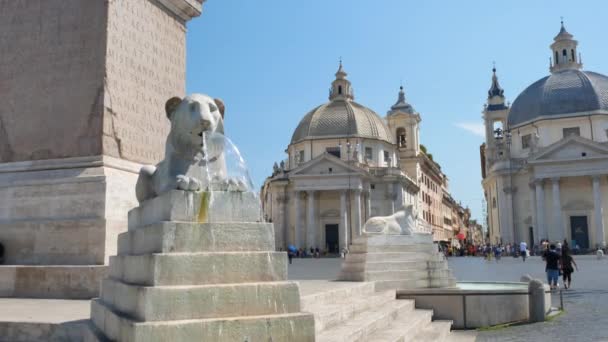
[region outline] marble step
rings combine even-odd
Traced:
[[[324,331],[317,335],[316,342],[360,342],[367,341],[375,333],[386,328],[397,318],[409,315],[414,311],[414,301],[407,302],[402,300],[395,300],[373,310],[368,310],[358,315],[338,326]]]
[[[430,341],[437,342],[433,339],[421,339],[411,338],[414,336],[419,336],[420,333],[426,329],[431,322],[433,314],[432,310],[424,310],[416,309],[410,314],[404,317],[400,317],[391,323],[390,327],[374,334],[366,342],[395,342],[418,341]]]
[[[131,285],[110,279],[104,279],[102,283],[101,300],[115,310],[140,321],[152,321],[197,319],[240,316],[267,315],[300,312],[299,289],[297,282],[274,282],[231,284],[218,284],[194,286],[169,286],[147,287]]]
[[[424,278],[422,279],[410,279],[388,280],[384,280],[376,281],[376,291],[396,290],[403,289],[426,288],[430,287],[430,282],[428,278]]]
[[[237,316],[225,318],[145,322],[136,322],[128,317],[115,312],[98,300],[93,300],[91,305],[93,323],[92,327],[85,335],[84,342],[107,342],[111,341],[132,342],[162,342],[173,341],[177,342],[204,341],[222,342],[245,341],[253,342],[258,341],[314,342],[314,317],[307,313],[296,313],[272,315],[250,316]]]
[[[325,305],[315,305],[303,307],[301,311],[310,312],[315,315],[315,329],[317,333],[349,321],[353,317],[365,311],[374,309],[380,307],[396,300],[396,296],[395,291],[385,291],[376,294],[356,297],[351,298],[347,301],[335,304]]]
[[[282,281],[287,279],[287,256],[285,252],[199,252],[195,253],[180,253],[114,256],[110,258],[110,277],[127,283],[148,286],[187,285],[197,285],[231,283],[240,283],[274,281]]]
[[[420,244],[398,245],[378,245],[354,244],[350,246],[349,251],[352,253],[380,252],[420,252],[431,253],[437,251],[437,246],[433,244]]]
[[[406,339],[402,341],[426,341],[443,342],[448,341],[452,325],[452,321],[444,320],[440,320],[431,322],[409,340]]]
[[[353,245],[359,245],[363,244],[368,245],[378,245],[382,246],[391,245],[412,245],[425,244],[429,245],[434,244],[433,239],[431,234],[415,233],[411,235],[402,235],[380,234],[367,234],[354,238],[352,242]]]
[[[448,270],[448,265],[444,262],[431,262],[407,261],[389,261],[367,262],[350,262],[347,259],[342,265],[342,271],[347,272],[375,271],[386,270],[428,270],[426,269],[435,270]]]
[[[357,297],[373,295],[376,291],[374,282],[358,282],[350,284],[348,287],[339,287],[335,289],[326,290],[307,295],[301,296],[301,306],[302,308],[325,305],[339,304]]]
[[[436,278],[447,277],[451,275],[450,270],[388,270],[386,271],[376,271],[354,272],[350,273],[346,272],[341,273],[341,278],[353,281],[363,280],[370,281],[393,280],[404,279],[425,279],[429,278],[432,279]]]
[[[432,254],[420,252],[370,252],[366,253],[350,253],[347,255],[346,262],[352,262],[350,263],[361,262],[374,262],[391,261],[395,262],[400,261],[414,261],[418,262],[435,261],[442,261],[440,260],[436,260],[436,256]]]
[[[168,222],[160,222],[122,233],[118,236],[118,255],[138,255],[156,253],[191,252],[248,251],[274,251],[274,229],[272,223],[252,223],[244,222],[210,223]]]

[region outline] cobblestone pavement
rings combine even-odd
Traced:
[[[600,261],[591,256],[574,256],[580,268],[579,272],[573,272],[573,289],[563,292],[565,313],[548,322],[517,326],[488,331],[479,331],[476,341],[574,341],[579,342],[594,341],[608,341],[608,257]],[[455,257],[448,259],[450,266],[458,280],[469,281],[518,281],[523,274],[529,274],[534,277],[545,280],[544,264],[540,258],[536,257],[529,258],[524,264],[521,259],[507,258],[503,257],[499,262],[494,261],[488,262],[481,258]],[[341,259],[294,259],[294,263],[289,267],[289,278],[294,280],[327,279],[334,279],[339,272]],[[559,295],[555,294],[553,298],[553,306],[559,306]]]
[[[573,274],[572,290],[563,291],[563,297],[565,313],[548,322],[509,327],[497,330],[479,332],[476,341],[572,341],[580,342],[589,341],[608,341],[608,259],[599,260],[591,256],[574,256],[575,260],[581,269]],[[537,278],[545,279],[544,264],[540,258],[534,257],[523,263],[521,259],[507,258],[502,258],[500,262],[493,261],[489,262],[479,258],[456,257],[448,260],[458,280],[488,281],[518,281],[522,274],[529,274]],[[559,307],[559,294],[553,294],[553,306]]]

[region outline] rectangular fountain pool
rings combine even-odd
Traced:
[[[407,290],[397,290],[397,299],[414,299],[417,308],[434,310],[434,320],[452,320],[454,329],[471,329],[515,322],[525,322],[529,320],[529,296],[528,283],[516,282],[458,282],[456,287],[448,288],[415,289]],[[550,309],[551,296],[546,286],[545,307],[547,313]]]

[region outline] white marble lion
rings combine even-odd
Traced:
[[[411,235],[416,227],[417,216],[412,205],[408,205],[397,211],[393,215],[372,217],[368,219],[364,226],[363,230],[365,233],[378,234],[401,235]]]
[[[225,108],[222,101],[202,94],[193,94],[182,99],[175,97],[168,100],[165,105],[166,114],[171,123],[171,128],[166,141],[165,159],[156,166],[147,165],[142,167],[136,185],[136,196],[140,203],[170,190],[176,189],[188,191],[214,190],[229,191],[244,191],[245,185],[239,181],[227,179],[226,165],[223,155],[221,138],[210,140],[209,136],[223,137],[224,129],[223,121]],[[208,141],[215,141],[214,146],[208,146]]]

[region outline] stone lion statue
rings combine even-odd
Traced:
[[[393,215],[373,217],[369,218],[365,224],[363,229],[364,233],[379,234],[404,235],[411,235],[413,232],[416,225],[417,216],[412,205],[408,205],[397,211]]]
[[[210,141],[208,137],[212,135],[223,137],[224,129],[223,123],[225,108],[224,103],[219,99],[215,99],[203,94],[193,94],[182,99],[175,97],[168,100],[165,105],[166,114],[171,123],[171,127],[166,142],[165,159],[155,166],[147,165],[142,167],[136,184],[136,197],[140,203],[170,190],[176,189],[188,191],[206,191],[210,190],[227,191],[244,191],[246,185],[240,181],[227,179],[226,167],[221,144],[216,144],[211,148],[205,144]]]

